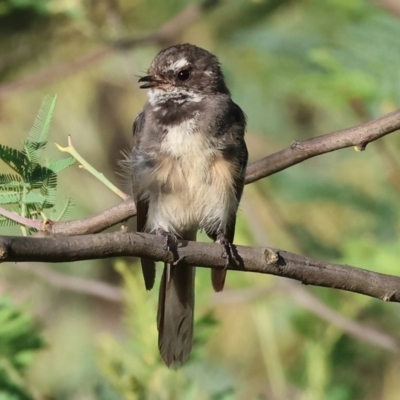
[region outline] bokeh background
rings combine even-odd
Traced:
[[[208,49],[219,57],[233,97],[248,115],[247,143],[252,161],[304,139],[362,123],[400,107],[400,2],[395,0],[236,0],[196,2],[185,0],[0,0],[0,143],[20,149],[46,93],[57,93],[58,98],[46,157],[57,159],[64,157],[53,144],[66,145],[68,134],[82,156],[124,191],[127,183],[118,173],[118,161],[131,143],[131,124],[147,98],[138,88],[137,77],[143,74],[160,48],[187,41]],[[196,285],[196,336],[193,354],[187,365],[178,371],[167,370],[158,357],[155,317],[158,289],[145,293],[137,260],[125,258],[60,264],[23,263],[2,265],[0,276],[0,399],[28,399],[117,400],[168,399],[385,400],[400,398],[399,322],[400,306],[337,290],[307,287],[285,279],[255,274],[229,273],[225,292],[213,295],[207,270],[198,269]],[[364,153],[348,149],[320,156],[246,187],[238,222],[236,243],[250,245],[268,245],[314,257],[396,275],[400,273],[400,160],[400,138],[395,133],[369,145]],[[70,218],[89,216],[120,203],[120,198],[75,164],[59,176],[59,199],[72,197],[75,205]],[[3,226],[1,234],[21,233]],[[5,164],[0,164],[0,173],[8,172]]]

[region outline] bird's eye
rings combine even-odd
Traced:
[[[182,70],[178,72],[177,76],[179,80],[184,81],[188,80],[190,76],[190,71],[185,69],[186,70]]]

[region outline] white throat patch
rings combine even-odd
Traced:
[[[154,106],[154,105],[158,105],[164,103],[168,101],[173,101],[179,104],[182,104],[186,102],[200,102],[205,97],[198,93],[181,88],[172,87],[174,88],[166,90],[156,88],[150,89],[147,93],[149,100],[150,104]]]

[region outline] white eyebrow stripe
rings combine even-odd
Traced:
[[[187,59],[183,58],[182,58],[172,63],[171,62],[170,68],[173,70],[178,70],[182,68],[187,65],[188,65],[188,63]]]

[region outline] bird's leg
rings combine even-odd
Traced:
[[[219,232],[216,237],[216,238],[215,242],[221,244],[223,248],[222,252],[221,257],[226,259],[225,266],[226,269],[229,266],[234,266],[234,263],[231,262],[236,259],[232,245],[232,244],[227,237],[225,233],[221,232]]]
[[[179,259],[179,255],[177,250],[178,246],[178,239],[176,235],[163,229],[164,228],[160,227],[156,229],[156,235],[159,236],[163,237],[165,239],[165,243],[164,250],[171,252],[174,256],[175,261]]]

